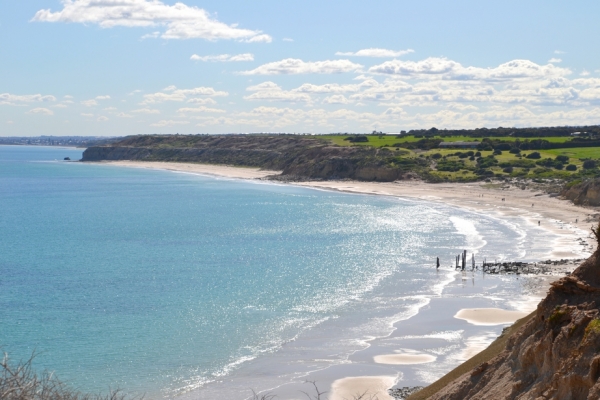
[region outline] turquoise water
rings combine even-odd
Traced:
[[[60,378],[83,390],[104,391],[113,386],[156,399],[190,391],[200,399],[216,385],[230,382],[232,400],[252,387],[281,383],[303,371],[341,361],[361,346],[361,340],[389,333],[390,322],[414,315],[430,296],[438,296],[454,271],[431,272],[436,255],[447,265],[463,247],[493,258],[536,258],[523,237],[534,234],[544,244],[544,232],[527,233],[516,225],[440,205],[382,197],[353,195],[265,183],[223,179],[187,174],[60,161],[65,157],[80,159],[81,149],[4,146],[0,150],[0,345],[15,359],[24,358],[37,349],[36,366],[55,371]],[[299,352],[308,355],[311,362],[297,363]],[[542,244],[534,250],[543,254]]]

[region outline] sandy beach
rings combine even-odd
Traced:
[[[499,217],[506,216],[522,218],[524,222],[550,231],[557,236],[550,257],[556,259],[583,258],[591,252],[593,243],[589,233],[598,213],[595,209],[580,207],[538,191],[525,190],[506,184],[486,183],[480,182],[463,184],[459,183],[429,184],[416,181],[407,181],[388,183],[345,181],[318,181],[312,182],[295,182],[290,184],[318,189],[426,200],[432,202],[438,202]],[[268,176],[278,174],[278,171],[266,171],[255,168],[243,168],[215,165],[160,162],[116,161],[98,163],[113,166],[157,169],[237,179],[263,179]],[[391,399],[387,392],[396,382],[397,378],[389,376],[359,376],[335,380],[331,388],[331,399],[351,398],[360,393],[378,394],[379,400]],[[517,311],[488,308],[483,309],[462,309],[453,317],[474,325],[489,326],[510,324],[535,309],[537,302]],[[371,359],[376,363],[396,365],[429,363],[435,361],[436,357],[426,354],[399,353],[395,354],[380,354]],[[483,349],[488,338],[484,338],[481,343],[475,342],[465,352],[465,360]],[[542,299],[547,289],[547,285],[556,278],[546,277],[540,280],[537,298]],[[566,268],[571,271],[576,265]],[[560,272],[564,274],[564,265]]]

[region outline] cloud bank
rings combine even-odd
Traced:
[[[54,22],[92,24],[96,24],[103,28],[111,28],[116,26],[131,27],[165,27],[164,31],[145,35],[144,38],[159,37],[165,39],[203,39],[212,41],[219,40],[235,40],[245,42],[272,42],[272,37],[257,30],[253,30],[238,28],[237,24],[228,25],[215,19],[204,9],[178,2],[173,5],[168,5],[158,0],[62,0],[63,10],[53,12],[49,9],[38,10],[31,20],[39,22]]]

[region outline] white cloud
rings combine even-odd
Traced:
[[[549,58],[548,63],[552,64],[557,63],[561,63],[562,61],[562,59],[558,58],[554,58],[554,57],[550,59]]]
[[[363,66],[352,62],[348,60],[331,60],[312,62],[305,62],[299,59],[288,58],[280,61],[268,63],[258,67],[254,70],[239,72],[243,75],[273,75],[296,74],[332,74],[348,72],[354,72],[362,70]]]
[[[97,100],[107,100],[111,98],[109,95],[101,95],[94,98]]]
[[[485,80],[490,81],[513,80],[521,78],[542,78],[559,77],[568,75],[572,72],[566,68],[557,67],[551,64],[543,66],[534,63],[528,60],[514,60],[500,65],[494,68],[464,67],[459,63],[445,58],[436,58],[432,57],[421,61],[402,61],[398,60],[388,61],[382,64],[374,66],[369,69],[369,73],[395,75],[410,77],[429,77],[437,79],[468,80]]]
[[[154,32],[147,34],[143,35],[141,38],[142,40],[147,39],[155,39],[160,37],[160,31],[154,31]]]
[[[327,97],[323,100],[323,103],[328,104],[348,104],[353,102],[349,99],[347,99],[344,95],[338,94],[339,95],[334,95]]]
[[[14,121],[10,120],[7,120],[6,123],[9,124],[14,124]]]
[[[37,107],[39,108],[35,108],[28,111],[27,114],[37,114],[50,116],[55,114],[54,113],[52,110],[45,108]]]
[[[368,49],[363,49],[356,52],[336,52],[335,54],[339,56],[369,57],[386,58],[400,57],[401,56],[415,52],[411,49],[403,50],[392,50],[377,48],[370,48]]]
[[[589,76],[590,74],[590,72],[584,69],[580,74],[580,76]]]
[[[56,101],[56,97],[49,95],[33,94],[35,95],[16,95],[8,93],[0,93],[0,105],[26,105],[26,103],[43,102],[52,102]]]
[[[156,109],[142,108],[144,109],[139,109],[131,111],[132,113],[149,114],[160,114],[160,111]]]
[[[298,102],[310,102],[311,98],[308,94],[295,92],[296,91],[285,91],[278,85],[272,82],[265,82],[258,85],[251,86],[246,89],[248,91],[255,92],[250,95],[244,97],[244,99],[254,101],[258,100],[271,101]]]
[[[39,10],[32,19],[32,21],[96,24],[103,28],[111,28],[116,26],[133,27],[162,27],[166,29],[161,33],[154,32],[143,36],[145,38],[160,37],[164,39],[186,39],[199,38],[213,41],[222,39],[249,42],[271,42],[272,38],[260,31],[239,28],[236,24],[228,25],[215,19],[206,10],[179,2],[169,6],[158,0],[62,0],[63,9],[54,13],[49,9]]]
[[[556,50],[555,49],[554,54],[565,54],[566,52],[560,50]]]
[[[143,96],[144,100],[141,104],[151,104],[169,101],[176,101],[180,102],[188,100],[188,96],[225,97],[223,96],[228,96],[228,93],[223,91],[217,91],[213,88],[207,87],[200,87],[192,89],[178,89],[174,86],[170,86],[164,89],[164,92],[160,92],[149,94]]]
[[[81,113],[80,115],[84,117],[94,117],[94,114],[92,113]]]
[[[179,113],[205,113],[203,112],[212,113],[225,113],[226,111],[221,109],[211,108],[203,106],[198,106],[200,107],[191,108],[185,107],[187,108],[181,108],[176,111]]]
[[[98,102],[96,100],[92,99],[89,100],[81,101],[81,104],[87,107],[90,107],[98,105]]]
[[[179,125],[185,125],[189,124],[189,121],[185,121],[167,120],[162,120],[158,122],[151,124],[151,126],[158,127],[165,127]]]
[[[196,104],[209,104],[213,105],[217,103],[214,99],[210,98],[192,98],[188,100],[187,99],[187,103]]]
[[[103,122],[110,120],[105,116],[100,116],[96,119],[98,120],[96,121]]]
[[[201,61],[208,62],[206,61],[219,62],[233,62],[254,61],[254,55],[250,53],[245,53],[243,54],[234,55],[224,54],[220,55],[202,56],[195,54],[190,57],[191,60],[197,61]]]
[[[290,38],[283,38],[282,41],[287,42],[294,42],[294,40]]]
[[[121,113],[117,114],[117,117],[124,118],[132,118],[133,116],[134,115],[127,114],[123,112],[119,112]]]

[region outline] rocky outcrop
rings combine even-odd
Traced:
[[[575,204],[579,205],[596,206],[600,206],[600,179],[593,179],[591,180],[572,185],[564,189],[561,193],[561,195],[570,200]]]
[[[442,400],[485,399],[526,399],[585,400],[600,399],[600,251],[595,253],[570,275],[553,283],[548,295],[538,306],[535,316],[509,338],[503,351],[495,357],[466,373],[429,398]]]
[[[176,136],[134,136],[110,145],[90,147],[84,151],[82,161],[130,160],[149,161],[192,162],[257,167],[269,170],[281,170],[282,174],[279,179],[305,180],[310,179],[352,179],[370,181],[391,181],[418,177],[420,172],[426,167],[426,162],[420,159],[404,157],[405,150],[379,149],[363,146],[334,146],[322,140],[290,135],[264,135]]]

